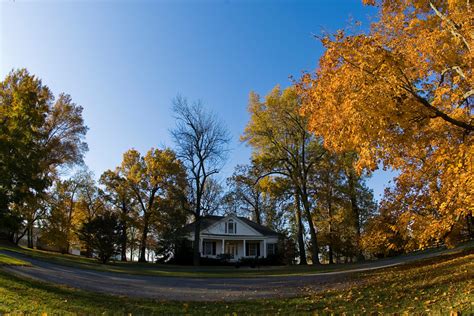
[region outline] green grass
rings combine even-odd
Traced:
[[[180,277],[245,277],[297,275],[305,275],[305,274],[346,270],[359,268],[367,265],[367,263],[357,264],[347,264],[312,266],[298,266],[262,267],[258,269],[227,267],[214,267],[204,266],[198,267],[148,263],[126,262],[114,262],[106,265],[98,263],[98,261],[94,259],[78,256],[18,247],[7,243],[0,243],[0,250],[6,250],[20,253],[29,257],[46,261],[67,266],[104,271],[141,275]],[[433,249],[424,252],[432,252],[437,253],[446,252],[445,250]],[[467,244],[467,248],[474,248],[474,243],[472,242]],[[412,255],[406,255],[402,257],[409,257]]]
[[[354,276],[352,286],[343,291],[334,290],[318,293],[308,293],[312,300],[324,300],[326,305],[324,311],[334,313],[346,312],[351,313],[371,313],[375,312],[392,313],[403,311],[411,314],[416,313],[445,314],[451,311],[466,311],[472,313],[474,309],[474,250],[470,249],[462,252],[424,260],[393,268],[377,270],[370,273],[362,273]]]
[[[151,314],[189,314],[193,315],[212,314],[227,315],[238,314],[310,314],[319,313],[323,314],[336,313],[361,314],[406,312],[410,314],[448,314],[455,311],[469,314],[474,311],[474,250],[465,250],[459,253],[447,255],[397,267],[378,270],[374,272],[355,274],[348,283],[342,285],[342,289],[321,291],[308,290],[303,297],[288,299],[275,299],[240,302],[214,302],[210,303],[194,302],[169,302],[135,299],[98,294],[15,277],[0,270],[0,313],[29,313],[40,314],[44,312],[58,314],[101,314],[105,315],[130,313],[134,315]]]
[[[16,265],[27,266],[31,265],[30,263],[19,259],[14,258],[4,254],[0,254],[0,266],[11,265]]]

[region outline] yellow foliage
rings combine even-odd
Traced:
[[[451,243],[472,218],[474,208],[473,189],[474,185],[473,166],[473,111],[474,95],[472,66],[473,58],[473,36],[472,9],[466,1],[384,1],[376,2],[380,12],[380,20],[373,24],[369,33],[347,36],[340,32],[332,38],[327,36],[322,41],[327,50],[320,60],[320,67],[315,74],[306,74],[297,85],[297,90],[304,103],[303,112],[310,120],[310,128],[316,134],[324,137],[325,146],[337,152],[355,150],[359,155],[358,168],[376,169],[381,163],[401,171],[395,186],[385,197],[382,207],[398,217],[394,224],[405,238],[417,240],[416,247],[422,247],[431,242],[442,240]],[[376,1],[364,1],[374,5]]]

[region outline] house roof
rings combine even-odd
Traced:
[[[235,216],[240,220],[258,232],[265,236],[279,236],[280,234],[269,228],[265,226],[259,224],[245,217]],[[209,227],[218,222],[227,216],[221,216],[209,215],[201,218],[200,220],[201,224],[200,227],[201,231]],[[195,223],[197,222],[193,222],[183,227],[183,231],[186,233],[190,233],[194,231]]]

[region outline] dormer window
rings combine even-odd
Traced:
[[[226,222],[226,233],[231,234],[236,234],[237,230],[236,227],[236,223],[231,219]]]

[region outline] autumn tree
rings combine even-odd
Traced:
[[[296,240],[298,245],[299,265],[307,265],[305,235],[305,228],[303,223],[303,219],[301,202],[301,198],[297,191],[294,189],[293,199],[294,203],[293,206],[294,214],[293,227],[295,228],[295,232]]]
[[[187,168],[189,186],[188,203],[188,208],[196,223],[195,227],[193,247],[193,265],[199,265],[200,255],[199,251],[200,239],[200,220],[203,215],[203,198],[209,188],[209,183],[214,175],[219,172],[226,158],[227,152],[227,147],[230,140],[229,134],[223,124],[218,120],[214,114],[206,110],[200,100],[191,104],[184,97],[177,97],[173,103],[173,109],[176,119],[176,127],[171,132],[177,147],[178,157],[183,161]]]
[[[344,182],[341,188],[342,193],[349,204],[350,208],[350,214],[348,217],[355,231],[355,236],[352,237],[355,253],[358,260],[364,259],[363,252],[363,248],[361,245],[361,232],[368,219],[376,214],[377,210],[377,205],[374,199],[372,191],[366,186],[365,181],[370,175],[366,170],[357,172],[354,165],[357,158],[356,152],[347,152],[337,155],[343,176]]]
[[[139,262],[146,262],[146,257],[147,241],[151,225],[163,208],[160,208],[160,200],[170,196],[175,198],[179,195],[170,195],[169,192],[177,190],[182,192],[186,190],[186,185],[185,170],[181,161],[177,159],[176,154],[170,149],[150,149],[145,156],[141,156],[138,151],[131,149],[124,154],[122,163],[119,169],[121,174],[126,180],[126,184],[132,192],[141,210],[141,232]]]
[[[326,50],[321,59],[316,73],[305,75],[297,86],[299,94],[304,101],[304,112],[310,122],[311,132],[324,137],[325,146],[333,151],[340,152],[354,151],[358,153],[357,169],[376,169],[380,163],[399,171],[395,187],[384,203],[396,216],[395,226],[415,237],[420,248],[437,241],[451,242],[457,239],[461,231],[471,224],[474,205],[472,190],[474,183],[472,159],[474,126],[472,122],[473,90],[472,54],[473,40],[472,8],[468,1],[378,1],[364,1],[377,6],[380,12],[379,18],[366,33],[348,35],[342,30],[334,36],[323,36],[322,42]]]
[[[359,260],[363,260],[361,242],[361,232],[369,217],[374,215],[377,209],[372,192],[365,185],[366,174],[356,174],[353,165],[354,153],[335,154],[327,152],[315,171],[316,180],[312,182],[316,189],[317,195],[316,211],[315,215],[318,219],[318,226],[320,230],[321,245],[327,245],[327,258],[329,263],[334,263],[337,256],[342,256],[346,259],[351,261],[355,258]]]
[[[406,249],[413,250],[417,248],[413,243],[413,239],[407,239],[407,235],[402,233],[397,226],[397,218],[398,214],[385,208],[381,208],[380,212],[377,216],[369,217],[361,236],[361,246],[365,253],[374,257],[379,258],[401,254]]]
[[[288,234],[288,227],[289,219],[293,217],[293,212],[289,211],[291,209],[291,205],[294,203],[291,185],[287,178],[278,176],[267,176],[258,182],[263,191],[264,209],[263,224],[268,227],[287,236]]]
[[[11,203],[23,204],[29,200],[39,198],[52,183],[54,175],[59,167],[80,163],[87,148],[84,138],[87,131],[82,118],[82,107],[75,104],[68,94],[60,94],[56,100],[48,87],[38,78],[30,73],[25,69],[11,71],[0,84],[0,222],[11,222],[10,218],[14,215],[11,211]]]
[[[307,220],[311,241],[311,252],[313,264],[319,264],[319,252],[316,228],[314,224],[312,212],[313,204],[308,186],[311,174],[315,166],[324,154],[320,141],[308,130],[308,120],[300,114],[301,108],[300,99],[293,88],[289,88],[283,91],[277,86],[266,97],[263,102],[255,92],[251,94],[248,110],[251,116],[250,120],[241,139],[253,147],[253,158],[259,165],[264,166],[267,175],[278,174],[287,177],[291,182],[296,195],[295,199],[297,203],[301,202],[301,207]],[[302,230],[297,234],[302,236]],[[298,216],[298,204],[296,208]]]
[[[337,155],[327,153],[324,157],[315,173],[315,177],[317,177],[319,181],[312,181],[310,185],[315,187],[318,193],[318,203],[316,204],[314,216],[319,219],[318,224],[321,245],[327,245],[327,252],[328,260],[330,264],[334,263],[334,256],[337,240],[340,236],[337,232],[336,226],[347,217],[347,203],[342,195],[343,179],[343,173],[341,169],[341,165]],[[346,227],[347,230],[351,230],[352,226]]]
[[[85,170],[80,173],[81,179],[78,195],[78,207],[80,207],[82,211],[85,221],[88,221],[100,214],[104,210],[105,206],[103,193],[101,189],[97,186],[97,182],[95,181],[93,173]]]
[[[112,205],[112,207],[118,215],[121,233],[120,236],[120,249],[121,261],[127,261],[128,233],[133,223],[136,207],[136,201],[134,198],[134,193],[128,184],[126,178],[121,173],[119,167],[113,171],[109,170],[105,171],[101,176],[99,181],[104,187],[104,197],[106,201]],[[131,259],[132,261],[133,254],[131,254]]]
[[[42,242],[54,248],[63,253],[69,253],[72,244],[78,244],[77,236],[77,232],[84,220],[84,214],[78,206],[79,194],[82,184],[83,179],[80,174],[76,175],[68,179],[63,180],[57,179],[49,192],[47,202],[47,215],[44,221],[44,230],[41,236]]]
[[[27,248],[33,248],[34,244],[33,240],[34,238],[34,225],[40,220],[44,218],[46,213],[45,200],[45,195],[41,193],[41,196],[35,195],[26,196],[21,202],[16,203],[12,203],[10,207],[12,214],[18,215],[18,225],[16,231],[17,231],[13,240],[17,244],[26,234],[27,240]]]
[[[75,211],[77,219],[80,223],[89,222],[96,218],[98,216],[110,211],[109,206],[106,202],[103,192],[98,186],[96,181],[95,181],[93,173],[85,169],[79,172],[75,177],[76,179],[80,181],[77,196],[77,202],[75,206],[76,210]],[[85,247],[85,255],[90,258],[93,254],[93,250],[88,243],[81,245]]]
[[[173,257],[176,252],[176,247],[182,240],[182,228],[187,222],[189,215],[188,209],[183,208],[183,200],[185,197],[182,187],[175,187],[175,189],[167,191],[167,195],[162,198],[158,201],[158,206],[161,211],[157,213],[156,217],[151,226],[152,234],[155,242],[153,248],[155,256],[155,260],[159,262],[166,262]]]

